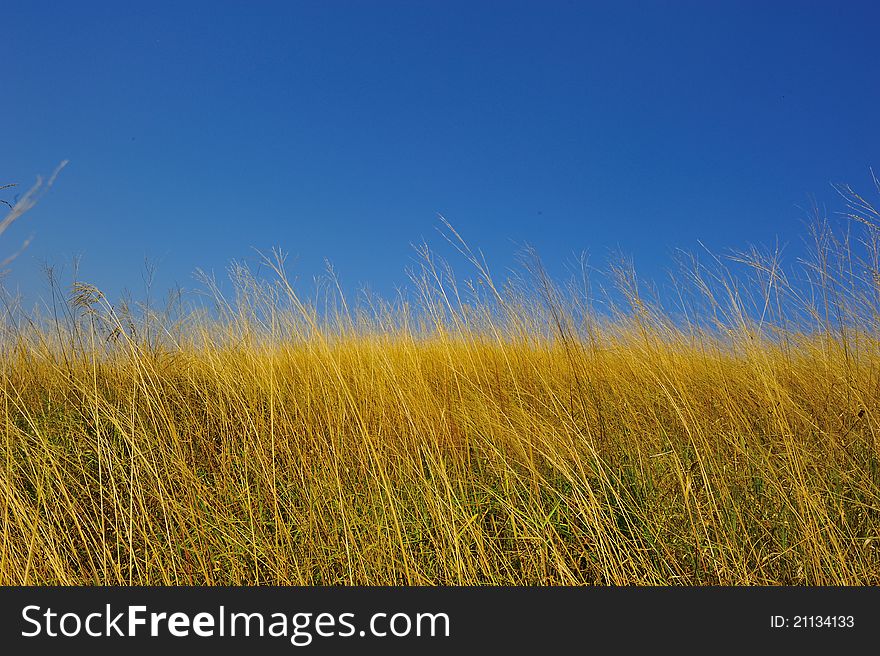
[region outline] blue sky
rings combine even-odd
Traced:
[[[309,280],[329,257],[349,287],[365,283],[386,295],[405,282],[413,243],[425,238],[442,249],[436,214],[441,213],[503,273],[524,241],[535,246],[553,271],[582,249],[600,266],[612,248],[631,254],[643,275],[661,278],[674,248],[736,248],[778,240],[796,255],[812,198],[832,211],[841,208],[830,184],[844,182],[869,190],[871,166],[880,169],[880,92],[876,40],[880,12],[872,2],[238,2],[62,3],[32,1],[9,4],[3,11],[0,180],[28,185],[66,158],[70,163],[28,218],[0,239],[4,256],[31,234],[35,240],[13,266],[5,284],[34,299],[46,288],[39,269],[44,261],[61,268],[81,254],[80,277],[114,294],[128,286],[138,297],[146,258],[157,263],[156,288],[197,286],[191,274],[197,267],[222,273],[228,262],[277,245],[290,252],[296,274]]]

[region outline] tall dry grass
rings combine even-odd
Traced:
[[[232,268],[233,294],[205,275],[206,303],[173,302],[160,310],[110,302],[97,289],[81,282],[39,317],[7,304],[0,370],[2,408],[0,582],[7,584],[877,584],[880,580],[880,468],[877,437],[880,366],[877,211],[852,190],[843,189],[851,217],[842,233],[818,222],[810,259],[786,268],[776,252],[683,258],[672,295],[652,297],[626,265],[611,268],[616,286],[603,293],[585,265],[570,284],[557,284],[528,250],[519,276],[500,284],[448,224],[445,234],[472,266],[473,281],[462,282],[425,246],[412,276],[414,293],[390,302],[370,297],[349,301],[331,274],[317,295],[305,298],[288,277],[281,255],[266,260],[274,275],[265,281],[240,264]]]

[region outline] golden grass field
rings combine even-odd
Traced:
[[[844,233],[816,226],[812,258],[799,264],[800,281],[782,271],[775,254],[693,259],[681,269],[670,305],[654,300],[626,267],[612,270],[616,291],[597,292],[586,273],[567,284],[553,282],[529,252],[520,275],[500,284],[448,224],[445,233],[473,268],[472,282],[457,282],[445,262],[421,248],[410,298],[389,302],[367,299],[350,306],[330,277],[315,295],[303,296],[284,269],[282,258],[266,259],[273,276],[262,281],[243,266],[233,267],[231,295],[206,276],[204,308],[171,304],[161,310],[109,302],[97,289],[79,281],[68,291],[51,278],[57,301],[40,317],[7,304],[0,368],[2,398],[0,584],[127,584],[650,585],[880,584],[880,467],[878,445],[880,350],[876,309],[880,307],[873,208],[852,193]]]

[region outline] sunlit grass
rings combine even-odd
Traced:
[[[232,268],[233,299],[206,276],[207,312],[180,306],[164,313],[109,303],[98,290],[80,283],[42,319],[8,308],[0,374],[2,404],[0,582],[7,584],[875,584],[880,582],[880,467],[876,432],[880,375],[873,210],[854,194],[847,198],[865,233],[862,253],[822,225],[802,281],[789,281],[774,256],[741,255],[728,264],[745,267],[742,280],[718,261],[694,263],[678,278],[674,305],[648,300],[629,269],[616,269],[617,292],[595,296],[585,275],[566,286],[553,283],[532,252],[526,254],[522,277],[497,287],[485,265],[447,225],[447,233],[477,273],[473,283],[457,282],[446,265],[425,248],[412,277],[415,293],[392,303],[370,299],[351,307],[331,278],[320,296],[304,301],[278,258],[268,259],[274,278],[261,282],[242,266]]]

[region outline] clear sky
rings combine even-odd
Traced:
[[[31,297],[42,290],[41,263],[61,266],[82,254],[81,277],[114,294],[124,287],[141,290],[144,257],[158,263],[157,287],[193,287],[196,267],[222,273],[228,262],[277,245],[298,258],[294,271],[309,280],[329,257],[349,286],[367,283],[385,295],[405,282],[414,242],[425,238],[441,247],[436,214],[442,214],[503,273],[523,241],[534,245],[553,269],[582,249],[600,266],[612,248],[628,252],[645,275],[661,277],[674,248],[723,248],[778,241],[797,251],[811,198],[832,210],[840,208],[830,184],[844,182],[870,190],[870,166],[880,169],[880,74],[877,41],[880,10],[874,2],[423,2],[27,2],[4,4],[0,42],[0,182],[30,183],[65,159],[71,162],[26,220],[0,239],[0,256],[29,235],[35,238],[6,281]]]

